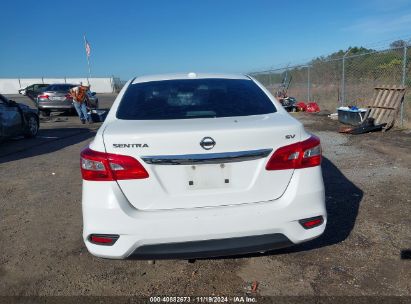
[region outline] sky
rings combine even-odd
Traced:
[[[303,63],[314,57],[324,55],[353,46],[379,47],[399,38],[411,38],[411,0],[380,0],[312,1],[242,0],[123,0],[114,1],[102,0],[64,1],[39,0],[35,1],[6,0],[0,2],[0,77],[85,77],[88,72],[83,37],[84,32],[91,47],[91,77],[104,77],[113,75],[124,80],[140,75],[181,72],[206,72],[245,73],[298,63]]]

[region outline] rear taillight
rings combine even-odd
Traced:
[[[306,168],[310,167],[319,166],[321,163],[321,152],[320,139],[315,136],[311,136],[310,138],[304,141],[296,143],[286,146],[277,149],[271,157],[266,166],[266,170],[274,170],[297,169]]]
[[[84,180],[97,181],[109,181],[133,179],[142,179],[150,177],[148,173],[138,160],[130,156],[106,153],[94,151],[89,148],[85,148],[81,153],[80,162],[82,176]]]
[[[49,99],[49,95],[45,94],[46,95],[39,95],[38,98],[41,99]]]
[[[66,94],[65,97],[66,99],[70,99],[70,100],[74,98],[69,94]]]
[[[119,236],[120,235],[111,235],[93,234],[89,236],[89,241],[94,244],[101,245],[111,246],[112,245],[118,240]]]
[[[323,224],[324,220],[322,216],[318,216],[316,217],[299,220],[299,222],[305,229],[309,229],[314,228]]]

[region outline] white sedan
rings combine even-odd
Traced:
[[[324,231],[327,220],[321,164],[321,148],[319,139],[304,130],[302,124],[290,116],[267,90],[252,77],[240,75],[200,74],[190,73],[137,77],[128,82],[117,97],[105,121],[88,147],[81,152],[81,169],[83,180],[83,239],[90,253],[98,257],[121,259],[129,257],[154,259],[167,258],[194,258],[263,252],[304,242],[320,236]]]

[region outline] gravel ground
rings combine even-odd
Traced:
[[[193,264],[182,260],[165,260],[150,264],[146,261],[130,260],[118,261],[95,258],[88,253],[82,241],[81,194],[81,178],[78,166],[78,152],[91,140],[100,124],[81,125],[76,117],[53,116],[50,121],[42,121],[39,137],[35,139],[12,139],[0,145],[0,295],[244,295],[253,281],[259,282],[257,295],[411,295],[411,260],[400,260],[401,249],[411,248],[411,145],[410,134],[398,131],[351,136],[337,133],[338,124],[321,115],[295,114],[307,127],[321,138],[324,155],[323,167],[329,223],[323,236],[311,242],[263,255],[253,255],[230,258],[196,260]],[[100,103],[107,108],[114,99],[114,95],[100,96]],[[22,102],[22,97],[13,97]]]

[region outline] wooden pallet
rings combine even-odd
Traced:
[[[387,131],[389,129],[394,125],[396,117],[403,101],[404,101],[404,97],[406,88],[403,86],[397,86],[383,86],[375,87],[374,95],[373,99],[374,101],[373,105],[369,105],[367,111],[365,115],[364,120],[371,117],[374,118],[375,125],[387,123],[385,127],[383,127],[383,131]]]

